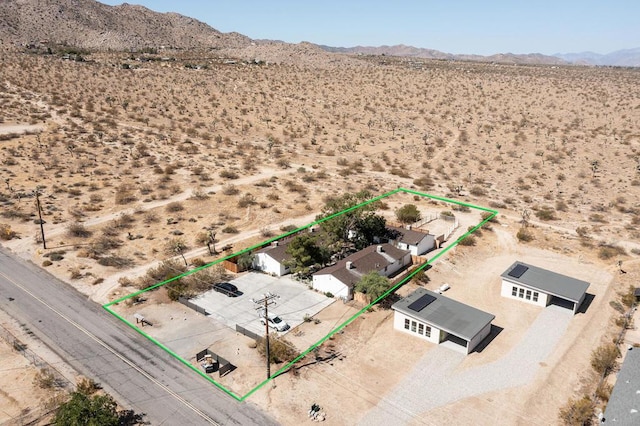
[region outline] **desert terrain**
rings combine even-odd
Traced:
[[[468,423],[497,424],[559,424],[558,411],[571,399],[594,394],[598,379],[590,367],[591,351],[620,332],[610,302],[639,278],[640,196],[639,71],[635,69],[508,65],[368,56],[309,55],[301,45],[299,55],[280,60],[282,51],[259,53],[272,61],[256,61],[253,49],[229,57],[201,51],[148,53],[90,53],[81,61],[9,50],[0,57],[0,236],[5,247],[47,269],[99,303],[107,303],[151,283],[136,280],[168,257],[195,267],[312,221],[329,198],[366,189],[376,196],[400,186],[499,210],[497,221],[478,235],[474,246],[458,246],[434,263],[427,288],[451,283],[450,296],[497,314],[496,324],[504,328],[485,349],[450,367],[459,376],[505,358],[540,315],[540,309],[495,298],[501,271],[517,258],[590,281],[593,299],[586,311],[569,320],[561,337],[523,381],[506,382],[431,403],[427,412],[404,409],[408,424]],[[393,331],[391,311],[375,307],[330,341],[341,358],[289,371],[252,395],[251,399],[285,424],[299,424],[314,401],[327,412],[327,425],[377,421],[386,403],[402,411],[394,402],[406,376],[438,349]],[[389,216],[400,204],[416,201],[409,195],[388,207]],[[46,250],[43,245],[35,193],[41,207]],[[212,255],[206,244],[212,233],[218,253]],[[343,318],[327,308],[325,322]],[[401,288],[402,295],[416,283]]]

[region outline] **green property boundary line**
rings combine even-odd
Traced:
[[[243,401],[272,380],[287,371],[296,363],[348,325],[373,306],[410,280],[418,273],[429,266],[436,260],[495,217],[499,211],[459,201],[420,192],[404,188],[397,188],[347,209],[267,240],[194,269],[172,278],[135,292],[103,305],[104,309],[186,366],[238,401]],[[181,278],[258,248],[336,217],[393,195],[400,192],[407,193],[440,201],[455,204],[490,213],[479,223],[450,244],[445,247],[436,255],[428,260],[418,268],[383,294],[331,331],[325,336],[312,345],[292,361],[280,368],[269,378],[260,383],[244,395],[240,396],[228,389],[166,346],[120,315],[113,311],[112,306]]]

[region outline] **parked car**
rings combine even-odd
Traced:
[[[270,313],[266,319],[264,316],[260,318],[261,325],[265,325],[265,323],[268,323],[269,327],[276,330],[280,332],[287,331],[290,327],[287,323],[278,316]]]
[[[225,294],[227,296],[232,297],[236,297],[242,294],[235,285],[232,284],[227,282],[221,282],[213,285],[213,289],[218,292]]]

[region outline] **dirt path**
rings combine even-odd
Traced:
[[[20,134],[28,132],[39,132],[44,129],[44,125],[39,124],[35,125],[23,124],[2,124],[0,127],[0,134],[10,134],[14,133],[16,134]]]
[[[118,272],[107,277],[104,282],[99,285],[93,287],[92,299],[99,303],[106,303],[110,301],[109,297],[120,285],[118,281],[123,277],[134,279],[143,275],[151,268],[155,267],[163,261],[161,260],[156,260],[127,270]],[[235,244],[261,235],[262,229],[255,228],[247,230],[228,238],[221,240],[216,243],[219,247],[230,244]],[[278,229],[295,221],[301,226],[311,223],[316,218],[316,212],[308,215],[300,217],[287,219],[271,225],[272,228]],[[205,247],[200,247],[184,253],[185,258],[192,258],[208,254],[208,249]],[[176,259],[181,259],[180,255],[173,258]]]

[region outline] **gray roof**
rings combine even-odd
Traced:
[[[256,253],[263,253],[268,255],[279,263],[283,263],[283,262],[292,258],[290,254],[286,252],[290,241],[285,242],[278,242],[277,245],[272,244],[261,249]]]
[[[411,252],[407,250],[399,249],[388,243],[369,246],[339,261],[334,265],[324,268],[312,275],[331,275],[346,285],[351,288],[356,283],[366,274],[373,271],[379,272],[383,271],[388,266],[401,259]],[[351,262],[351,269],[346,268],[347,262]],[[378,245],[382,251],[378,253]]]
[[[621,368],[617,375],[617,379],[604,413],[605,424],[619,425],[622,426],[640,424],[640,348],[628,349]]]
[[[430,235],[427,233],[412,229],[408,229],[400,227],[389,226],[388,229],[395,232],[399,234],[397,240],[401,242],[409,245],[416,246],[423,240]]]
[[[403,299],[393,304],[392,309],[422,321],[456,336],[469,340],[476,336],[483,329],[492,322],[495,316],[493,315],[423,288],[419,288]],[[424,295],[429,295],[436,299],[417,312],[409,308],[408,306]]]
[[[581,301],[590,284],[588,282],[580,280],[534,266],[517,261],[501,274],[502,278],[508,281],[550,294],[576,303]],[[520,264],[527,269],[523,273],[520,277],[509,276],[509,273]]]

